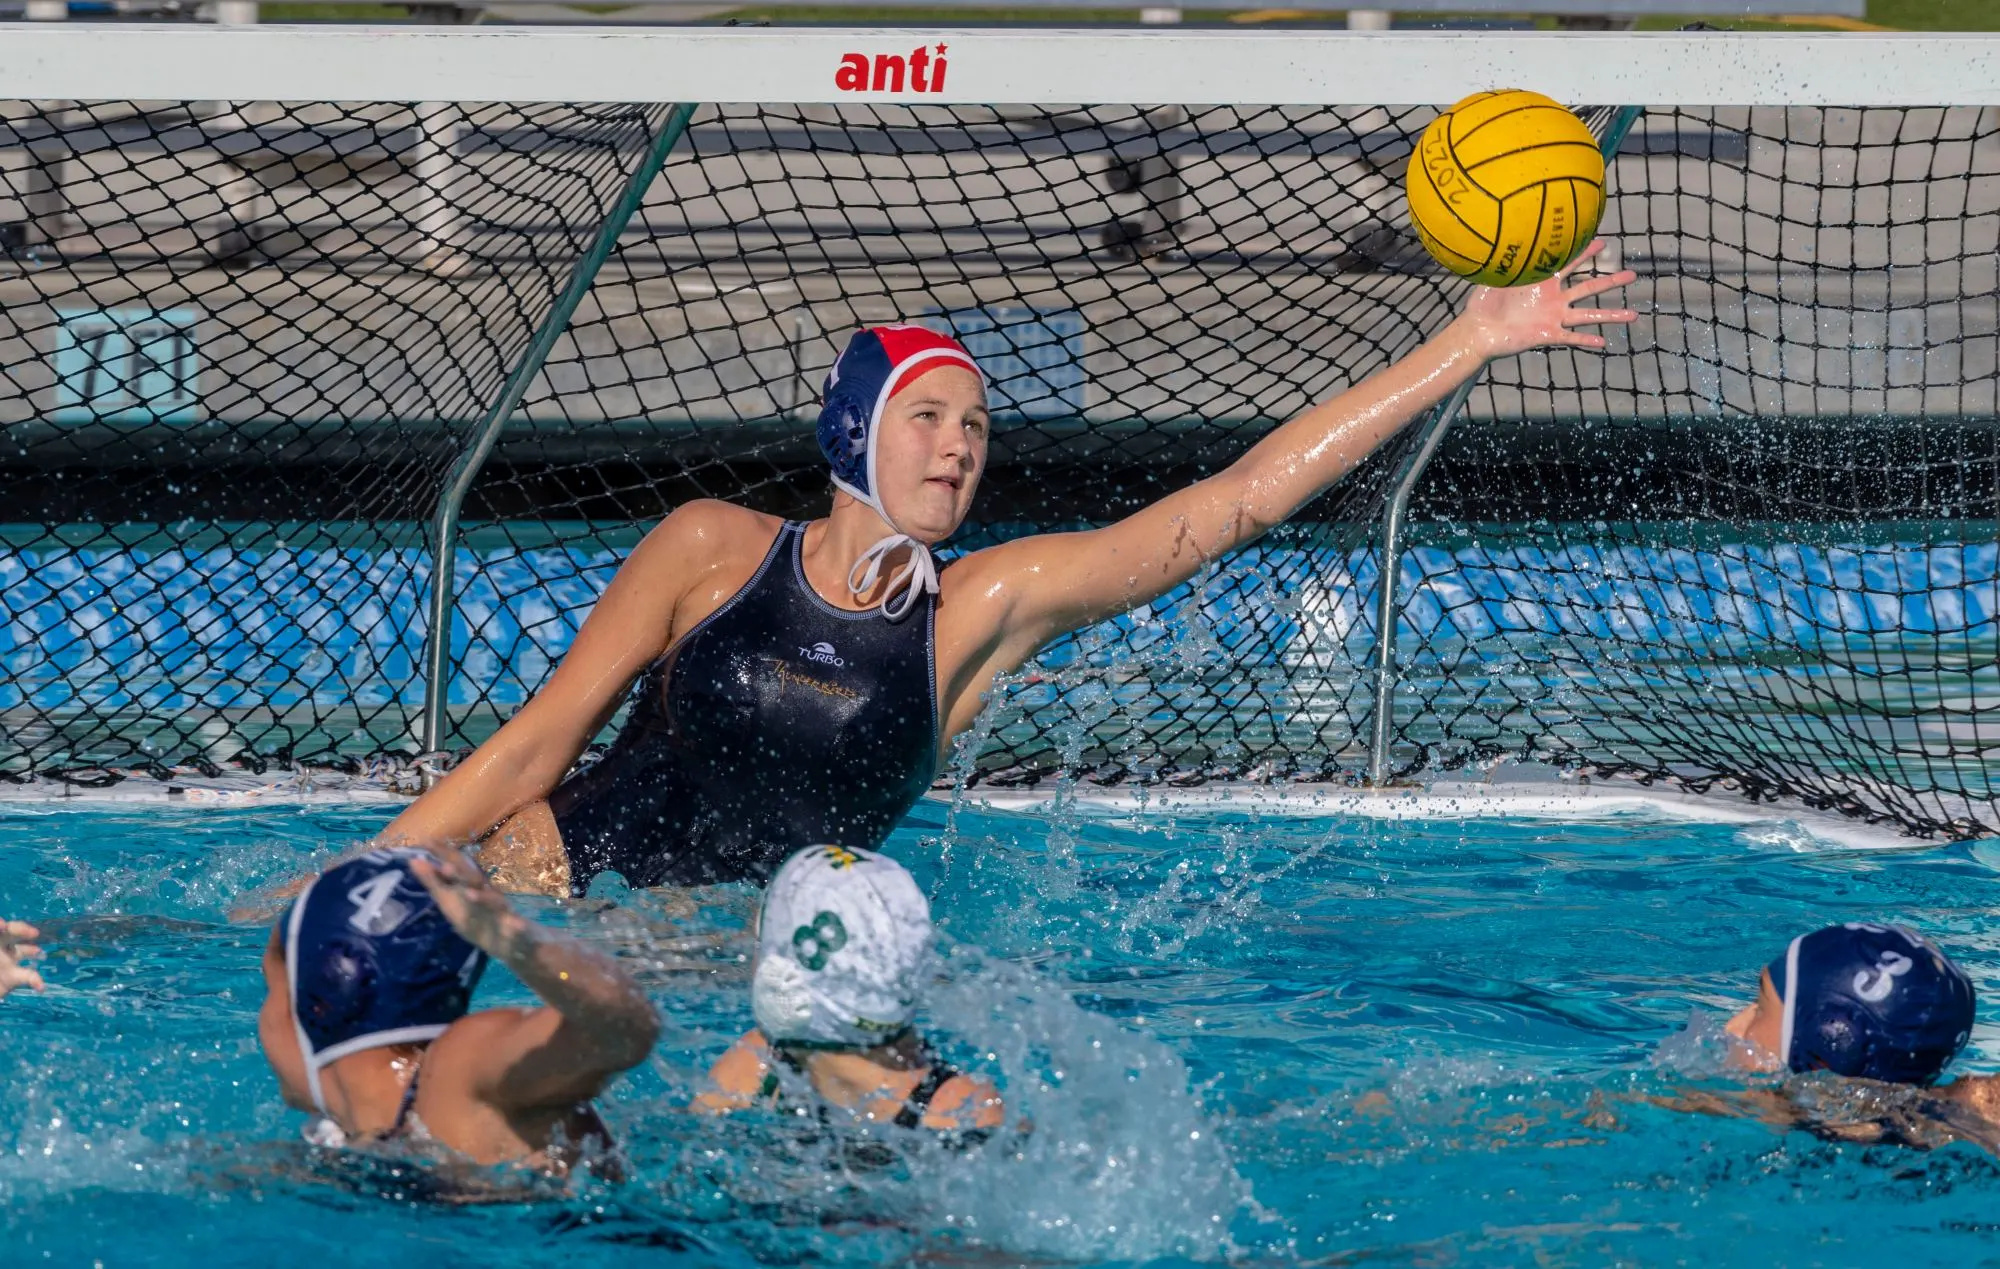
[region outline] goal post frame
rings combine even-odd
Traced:
[[[507,379],[454,462],[440,490],[431,528],[433,558],[427,609],[421,742],[426,753],[446,748],[455,608],[455,557],[462,506],[504,427],[512,418],[643,201],[648,190],[686,130],[696,106],[680,102],[668,110],[568,278],[561,294],[539,325],[522,357],[509,369]]]
[[[0,779],[281,762],[411,761],[426,776],[540,691],[644,523],[694,497],[727,497],[791,519],[823,509],[823,469],[801,428],[843,330],[880,321],[942,321],[994,360],[999,464],[1024,473],[958,546],[1114,516],[1416,346],[1463,298],[1410,233],[1400,178],[1413,139],[1444,103],[1477,88],[1522,84],[1573,103],[1618,162],[1608,227],[1664,278],[1627,357],[1511,360],[1395,438],[1305,518],[1160,604],[1053,648],[968,743],[965,780],[1008,786],[1064,770],[1096,780],[1400,783],[1403,776],[1513,759],[1779,796],[1958,837],[2000,823],[2000,698],[1988,683],[2000,598],[1992,541],[1994,236],[2000,227],[2000,90],[1984,74],[1996,37],[1271,32],[52,27],[0,38],[19,93],[5,113],[0,252],[14,268],[0,413],[24,425],[0,484],[20,509],[6,530],[20,672],[0,701]]]
[[[1243,105],[1248,106],[1435,105],[1484,89],[1523,85],[1568,102],[1642,102],[1649,106],[2000,106],[2000,33],[1906,34],[1758,32],[1500,32],[1198,31],[888,28],[518,28],[432,29],[378,26],[265,26],[237,28],[148,25],[19,24],[0,34],[0,80],[17,100],[129,99],[384,102],[694,102],[721,104]],[[947,45],[949,70],[942,80],[909,74],[912,52]],[[869,67],[867,84],[852,87],[859,64]]]
[[[1410,499],[1439,446],[1469,402],[1483,375],[1483,370],[1466,381],[1422,421],[1420,437],[1396,473],[1383,506],[1377,542],[1379,579],[1373,710],[1371,719],[1367,779],[1370,786],[1383,787],[1393,783],[1397,773],[1392,769],[1391,750],[1394,740],[1394,693],[1399,673],[1397,648],[1402,615],[1402,565],[1405,546],[1403,528]],[[1594,112],[1593,125],[1607,163],[1616,156],[1643,112],[1642,106],[1623,106]]]

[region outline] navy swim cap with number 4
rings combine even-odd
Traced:
[[[1966,1044],[1974,1020],[1975,994],[1968,977],[1924,937],[1902,926],[1854,923],[1823,929],[1797,938],[1767,969],[1784,1006],[1781,1048],[1792,1071],[1826,1070],[1845,1076],[1923,1085],[1932,1084]]]
[[[368,1048],[432,1040],[468,1011],[471,993],[487,963],[487,956],[456,933],[408,865],[417,857],[432,858],[425,852],[405,848],[373,851],[329,869],[303,891],[282,919],[283,943],[295,1024],[313,1101],[324,1111],[318,1072],[336,1059]]]

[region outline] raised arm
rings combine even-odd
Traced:
[[[1571,306],[1635,280],[1631,272],[1570,282],[1568,273],[1603,247],[1596,242],[1560,275],[1536,286],[1509,289],[1475,288],[1460,318],[1407,357],[1275,429],[1227,468],[1104,528],[1084,532],[1033,536],[992,548],[965,561],[973,591],[1005,604],[991,669],[1012,668],[1056,636],[1120,613],[1168,592],[1218,556],[1257,539],[1342,478],[1392,435],[1448,396],[1490,360],[1547,345],[1602,349],[1606,340],[1576,327],[1631,322],[1631,310],[1578,309]]]
[[[436,899],[440,910],[462,936],[504,964],[545,1003],[543,1008],[486,1010],[468,1017],[440,1046],[451,1041],[450,1054],[438,1054],[466,1078],[476,1098],[506,1111],[569,1107],[595,1096],[613,1076],[645,1060],[659,1034],[659,1019],[640,987],[616,961],[517,913],[478,867],[459,851],[442,851],[435,866],[419,858],[411,869]]]
[[[636,677],[666,649],[677,606],[696,570],[688,562],[701,556],[704,537],[712,533],[713,511],[703,503],[691,503],[677,509],[648,534],[617,572],[549,681],[496,733],[387,825],[375,843],[432,847],[465,843],[479,838],[523,806],[547,796],[615,710]]]

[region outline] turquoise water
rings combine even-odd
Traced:
[[[1027,1131],[958,1157],[897,1133],[899,1163],[857,1171],[835,1140],[809,1139],[764,1111],[717,1124],[681,1110],[704,1065],[747,1025],[748,888],[716,888],[696,907],[640,893],[543,912],[633,957],[668,1022],[655,1059],[611,1092],[606,1111],[633,1161],[633,1181],[540,1200],[473,1206],[429,1202],[411,1164],[337,1164],[298,1143],[302,1117],[282,1109],[252,1039],[262,928],[227,923],[228,906],[259,884],[373,831],[389,808],[268,806],[256,809],[0,806],[0,892],[10,913],[42,920],[55,950],[48,993],[0,1003],[0,1239],[14,1263],[200,1266],[299,1264],[550,1265],[821,1263],[1457,1263],[1968,1264],[1996,1254],[2000,1164],[1967,1145],[1931,1152],[1835,1145],[1743,1117],[1694,1116],[1648,1099],[1739,1086],[1705,1036],[1789,935],[1831,919],[1894,918],[1918,922],[1960,957],[1990,997],[2000,972],[1996,877],[1971,846],[1884,853],[1837,850],[1785,825],[1749,830],[1650,819],[1403,823],[1225,814],[1027,816],[925,803],[890,845],[932,891],[950,954],[926,1010],[952,1058],[993,1072]],[[1990,1007],[1962,1069],[1993,1070],[2000,1051]],[[481,987],[482,1004],[521,997],[498,972]]]

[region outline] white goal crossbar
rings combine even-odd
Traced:
[[[1428,105],[1499,86],[1531,87],[1565,102],[1663,106],[2000,106],[2000,34],[1168,31],[646,28],[413,29],[401,27],[8,26],[0,29],[0,81],[15,100],[187,100],[383,102],[595,102],[1204,105]]]

